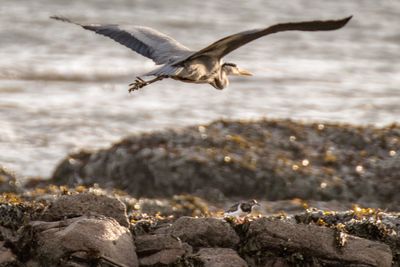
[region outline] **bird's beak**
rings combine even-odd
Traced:
[[[240,76],[251,76],[254,75],[250,72],[244,69],[238,68],[238,72]]]

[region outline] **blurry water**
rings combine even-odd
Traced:
[[[317,121],[330,121],[381,125],[400,121],[400,1],[389,0],[327,1],[312,0],[272,1],[257,0],[249,1],[194,1],[172,0],[157,1],[59,0],[0,0],[0,164],[15,170],[22,175],[34,175],[49,176],[56,163],[68,153],[80,148],[95,148],[104,147],[131,133],[207,122],[219,118],[288,118]],[[63,15],[82,22],[135,24],[153,27],[171,35],[189,47],[201,48],[221,37],[239,31],[266,26],[278,22],[339,18],[354,14],[353,20],[342,30],[325,33],[281,33],[258,40],[229,55],[228,60],[253,72],[255,76],[248,78],[232,78],[229,89],[218,91],[207,85],[194,85],[165,80],[140,91],[128,95],[127,85],[135,76],[151,69],[154,63],[107,39],[75,26],[48,19],[49,15]]]

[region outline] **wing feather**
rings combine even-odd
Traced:
[[[229,53],[250,42],[264,36],[275,33],[285,31],[326,31],[335,30],[343,27],[352,17],[352,16],[346,18],[338,20],[316,21],[311,21],[291,23],[283,23],[274,25],[266,28],[246,31],[231,35],[221,39],[204,48],[188,57],[183,61],[191,60],[198,57],[203,56],[209,56],[214,57],[221,58]]]
[[[75,24],[80,26],[87,30],[90,30],[110,38],[141,55],[151,59],[157,64],[164,64],[179,59],[187,57],[194,52],[171,37],[168,36],[151,28],[139,26],[134,26],[124,29],[123,29],[118,25],[100,25],[93,24],[87,25],[74,22],[64,17],[53,16],[50,18],[62,21]]]

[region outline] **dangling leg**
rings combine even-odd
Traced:
[[[168,77],[166,76],[159,76],[151,80],[147,81],[146,81],[139,77],[137,77],[134,83],[129,84],[129,92],[140,89],[141,88],[154,82],[159,81],[163,79]]]

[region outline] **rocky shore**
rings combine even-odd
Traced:
[[[132,136],[126,138],[106,149],[98,151],[83,151],[68,156],[57,166],[51,179],[31,179],[22,185],[13,173],[0,167],[0,266],[180,266],[234,267],[239,266],[400,266],[400,194],[400,126],[394,125],[382,128],[317,123],[306,124],[285,120],[262,120],[258,121],[217,121],[210,124]],[[256,213],[241,220],[223,217],[223,210],[236,201],[255,197],[262,206]]]
[[[0,266],[167,266],[225,266],[229,267],[264,266],[396,266],[400,263],[400,214],[383,212],[379,210],[358,208],[343,212],[325,211],[314,209],[308,209],[292,215],[279,214],[266,216],[251,216],[242,221],[231,218],[224,218],[219,210],[209,205],[205,201],[192,196],[176,196],[175,200],[166,200],[162,204],[150,199],[138,200],[120,192],[114,193],[97,188],[88,188],[82,187],[72,188],[52,186],[19,194],[4,194],[0,199]],[[163,215],[157,210],[164,210]]]

